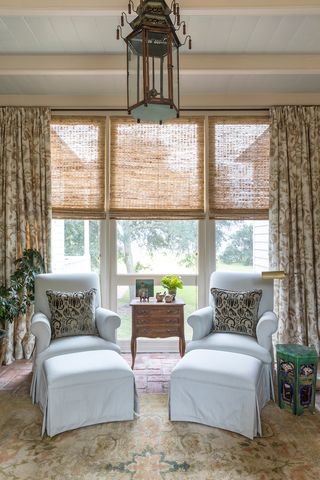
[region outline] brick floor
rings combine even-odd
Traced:
[[[155,353],[150,354],[137,354],[135,362],[134,370],[136,381],[137,390],[141,393],[165,393],[168,389],[168,383],[171,371],[176,364],[180,357],[175,353]],[[17,393],[25,393],[29,392],[32,375],[32,361],[28,360],[18,360],[9,366],[0,366],[0,391],[13,391]],[[131,354],[127,353],[122,355],[131,367]]]
[[[168,390],[168,385],[170,377],[170,373],[180,358],[177,353],[138,353],[136,357],[134,371],[138,393],[166,393]],[[19,360],[10,365],[0,367],[0,391],[13,391],[17,393],[29,393],[32,375],[32,362],[29,360]],[[316,400],[317,409],[320,410],[320,391],[317,391]],[[123,356],[130,366],[131,364],[131,354],[127,353],[123,354]]]

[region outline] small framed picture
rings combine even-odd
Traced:
[[[154,295],[154,280],[152,279],[136,279],[136,297],[145,298],[153,297]]]

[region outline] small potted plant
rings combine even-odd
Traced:
[[[175,275],[166,275],[161,279],[161,283],[164,288],[168,290],[169,295],[171,295],[175,298],[177,290],[178,289],[182,289],[183,287],[183,283],[180,276]]]

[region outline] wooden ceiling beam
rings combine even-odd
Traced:
[[[298,74],[311,75],[320,74],[320,54],[265,54],[261,55],[253,54],[182,54],[180,58],[180,71],[182,75],[235,75],[251,75]],[[0,55],[0,75],[104,75],[121,75],[126,73],[126,55],[111,55],[99,54],[97,55]]]
[[[266,93],[264,94],[217,94],[186,96],[181,95],[181,109],[199,109],[203,110],[213,108],[267,108],[273,105],[320,105],[320,93]],[[94,96],[78,95],[73,96],[67,95],[0,95],[0,106],[49,106],[56,109],[82,109],[86,110],[91,109],[126,109],[126,99],[125,95],[121,96],[107,95],[103,96],[99,95]]]

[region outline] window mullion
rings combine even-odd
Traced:
[[[110,273],[109,278],[110,300],[110,306],[111,310],[117,311],[117,288],[118,284],[117,267],[117,228],[116,221],[112,220],[106,220],[109,225],[109,249],[108,253],[109,261],[109,271]]]

